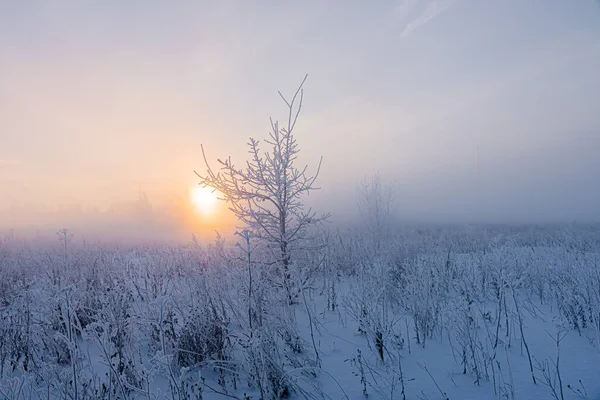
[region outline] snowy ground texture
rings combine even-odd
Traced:
[[[0,399],[258,399],[263,398],[358,399],[600,399],[600,228],[596,226],[567,227],[406,229],[377,239],[354,232],[323,234],[313,248],[295,253],[288,291],[270,249],[257,247],[248,259],[242,248],[218,241],[210,245],[192,245],[179,248],[124,248],[84,245],[66,235],[54,248],[41,249],[13,239],[0,242]]]

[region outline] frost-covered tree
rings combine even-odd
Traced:
[[[370,178],[365,178],[358,187],[358,197],[357,202],[362,224],[362,228],[359,233],[362,255],[356,258],[359,268],[358,272],[360,277],[356,294],[358,301],[358,306],[354,305],[353,313],[358,316],[359,330],[372,336],[382,362],[384,358],[384,350],[393,334],[391,328],[397,321],[393,312],[389,310],[390,300],[394,295],[391,269],[393,265],[391,258],[392,228],[393,209],[395,198],[395,190],[393,184],[384,182],[378,172]],[[379,288],[376,292],[371,291],[373,287]]]
[[[271,129],[268,138],[263,141],[271,149],[265,152],[260,149],[261,142],[253,138],[249,139],[248,145],[251,158],[244,167],[236,167],[229,157],[225,160],[217,159],[220,167],[216,172],[209,164],[202,146],[202,151],[206,168],[206,175],[196,173],[200,179],[200,185],[217,190],[228,204],[230,209],[245,226],[252,231],[254,236],[268,244],[275,252],[275,262],[280,266],[284,284],[288,297],[293,300],[290,285],[291,273],[290,268],[294,251],[304,247],[309,239],[309,229],[327,218],[326,214],[318,214],[311,209],[306,208],[303,199],[310,191],[318,189],[315,185],[321,166],[322,156],[314,174],[309,174],[307,165],[303,167],[296,165],[299,149],[294,132],[303,103],[303,86],[307,77],[306,75],[292,98],[288,100],[279,92],[280,96],[287,108],[287,116],[283,123],[271,119]]]
[[[365,178],[360,184],[358,188],[358,208],[365,228],[376,250],[379,251],[384,241],[389,238],[394,215],[394,209],[396,193],[396,189],[393,183],[387,183],[382,180],[381,176],[378,172],[370,178]]]

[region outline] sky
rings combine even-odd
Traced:
[[[204,171],[200,145],[204,145],[209,160],[230,156],[239,164],[246,161],[248,137],[264,138],[269,129],[269,117],[284,118],[286,109],[276,91],[291,95],[306,73],[305,100],[297,132],[302,162],[312,166],[323,156],[320,187],[306,202],[323,211],[333,211],[333,222],[351,218],[356,211],[356,187],[361,180],[377,172],[397,186],[397,214],[405,221],[472,223],[600,221],[600,1],[521,0],[289,1],[225,1],[84,0],[72,1],[0,0],[0,229],[72,226],[84,231],[95,220],[105,234],[143,235],[151,219],[157,237],[220,230],[234,223],[225,211],[209,216],[197,214],[189,203],[189,188],[198,182],[192,170]],[[152,210],[141,220],[138,215],[148,201]]]

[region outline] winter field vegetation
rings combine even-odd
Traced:
[[[266,249],[253,248],[249,258],[245,245],[232,247],[220,241],[207,245],[192,244],[178,248],[128,248],[68,244],[40,251],[14,240],[5,240],[0,247],[0,399],[97,399],[299,398],[476,399],[597,399],[600,395],[600,230],[591,227],[401,229],[391,231],[383,242],[375,246],[370,235],[357,231],[323,234],[314,251],[299,253],[289,276],[293,287],[291,303]]]
[[[249,140],[251,160],[239,169],[228,159],[219,161],[219,170],[212,170],[205,155],[206,173],[199,173],[200,184],[217,190],[241,223],[234,239],[177,246],[132,247],[95,245],[80,241],[67,229],[58,230],[56,245],[43,248],[11,237],[0,241],[0,399],[281,399],[285,398],[328,399],[600,399],[600,227],[596,225],[408,227],[394,223],[396,191],[377,174],[358,187],[357,202],[361,220],[356,228],[342,230],[324,222],[330,217],[305,208],[303,199],[314,187],[320,165],[311,176],[307,169],[295,166],[298,146],[293,133],[302,103],[302,88],[289,100],[282,96],[289,112],[283,123],[271,122],[272,132],[265,142]],[[271,150],[265,153],[258,148],[261,142]]]

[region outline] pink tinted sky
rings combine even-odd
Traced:
[[[200,144],[204,144],[211,159],[229,155],[243,162],[247,137],[262,137],[268,130],[268,116],[279,117],[283,110],[276,90],[290,92],[308,72],[305,107],[298,133],[306,164],[324,156],[320,191],[309,201],[343,219],[355,212],[354,192],[359,179],[378,170],[398,186],[399,213],[408,220],[514,222],[600,219],[600,112],[600,23],[600,7],[597,1],[540,0],[489,2],[461,0],[258,2],[232,1],[26,1],[0,2],[0,210],[2,228],[21,226],[45,209],[48,226],[60,226],[64,215],[53,211],[70,204],[106,212],[114,203],[136,203],[140,189],[150,197],[158,226],[192,230],[183,220],[194,220],[194,229],[212,231],[214,224],[194,217],[186,204],[188,188],[195,183],[193,169],[201,169]],[[68,213],[70,224],[85,226],[90,214]],[[108,227],[121,217],[104,213],[100,217]]]

